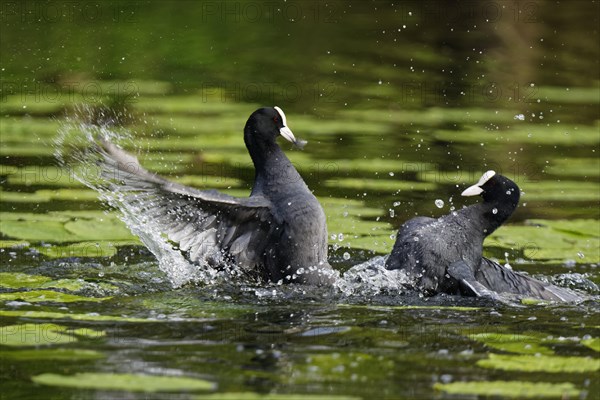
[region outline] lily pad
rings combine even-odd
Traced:
[[[163,376],[128,374],[102,373],[80,373],[73,375],[63,375],[48,373],[32,377],[32,381],[38,384],[53,386],[87,389],[110,390],[145,392],[173,392],[207,390],[211,390],[216,386],[212,382],[200,379],[176,376]]]
[[[401,190],[420,191],[432,190],[436,188],[436,184],[428,182],[415,182],[399,180],[383,179],[351,178],[338,178],[325,181],[324,185],[328,187],[342,188],[347,189],[368,190],[386,192],[396,192]]]
[[[63,326],[54,324],[36,324],[29,323],[25,324],[4,326],[0,328],[0,345],[11,346],[34,346],[58,344],[70,343],[78,341],[75,337],[65,334],[67,328]]]
[[[345,304],[339,304],[338,307],[349,308],[363,308],[368,309],[385,311],[394,310],[422,310],[437,311],[441,310],[454,311],[476,311],[481,309],[478,307],[456,306],[426,306],[412,305],[390,306],[365,305]]]
[[[4,142],[0,144],[0,156],[21,156],[25,157],[44,156],[50,157],[53,156],[54,150],[52,147],[42,143],[32,143],[22,144],[18,143],[14,144],[10,143],[4,143]]]
[[[360,397],[341,395],[325,394],[321,395],[317,394],[282,394],[276,393],[267,394],[248,392],[227,392],[225,393],[218,393],[203,395],[198,395],[193,398],[196,400],[358,400],[363,399]]]
[[[83,349],[59,348],[41,349],[40,348],[33,350],[23,350],[3,351],[2,355],[8,359],[23,361],[52,360],[71,361],[77,362],[81,360],[90,360],[103,358],[105,357],[103,353],[93,350]],[[76,340],[71,340],[72,342]]]
[[[4,249],[19,248],[29,247],[30,243],[26,241],[20,240],[0,240],[0,249]]]
[[[599,100],[597,88],[589,87],[575,87],[577,88],[569,87],[570,88],[547,86],[539,86],[537,92],[536,97],[552,103],[567,104],[598,104]]]
[[[490,333],[481,333],[468,335],[472,339],[478,341],[492,348],[512,353],[529,354],[542,354],[549,355],[554,354],[553,350],[539,344],[540,340],[539,338],[532,336],[519,334],[499,333],[492,332]]]
[[[600,160],[597,158],[556,158],[550,162],[549,166],[545,168],[545,172],[557,176],[568,176],[590,178],[594,177],[597,178],[600,176]]]
[[[66,230],[63,222],[46,220],[42,221],[31,219],[29,220],[3,220],[0,229],[2,233],[10,237],[35,242],[43,241],[56,242],[71,242],[78,241],[78,236]]]
[[[17,289],[22,288],[36,288],[47,282],[52,281],[52,278],[40,275],[31,275],[23,273],[16,273],[0,272],[0,286],[7,288]]]
[[[50,277],[39,275],[31,275],[23,273],[10,273],[0,273],[0,287],[15,289],[32,288],[46,288],[65,289],[71,291],[77,291],[90,288],[106,290],[117,290],[117,286],[102,282],[97,283],[88,282],[82,279],[62,279],[54,280]]]
[[[207,115],[224,114],[228,113],[232,115],[248,115],[259,106],[257,104],[237,103],[233,102],[215,101],[207,101],[209,97],[204,96],[208,93],[215,93],[216,98],[221,99],[221,94],[224,90],[217,88],[205,88],[202,94],[192,95],[184,95],[170,96],[155,98],[143,96],[138,99],[135,103],[135,108],[141,111],[163,113],[167,115],[171,115],[175,113],[181,113],[185,115],[195,114],[200,115]],[[245,122],[244,118],[238,117],[239,123],[235,125],[241,130]]]
[[[331,382],[347,382],[352,375],[361,375],[365,380],[375,381],[383,379],[386,375],[388,371],[394,367],[394,362],[388,359],[382,360],[370,354],[357,352],[339,353],[333,353],[325,354],[313,354],[308,356],[306,364],[298,365],[291,377],[292,382],[298,383]]]
[[[542,144],[559,145],[593,145],[597,144],[598,138],[598,132],[597,127],[589,126],[562,126],[558,124],[548,126],[535,124],[515,124],[514,127],[501,130],[487,130],[476,127],[463,127],[460,131],[450,130],[436,130],[434,134],[436,139],[446,141],[453,143],[479,143],[484,142],[488,144],[527,144],[538,145]]]
[[[484,368],[498,369],[509,371],[538,372],[559,373],[577,373],[592,372],[600,370],[600,360],[591,358],[577,357],[543,356],[521,355],[510,355],[490,354],[488,359],[478,360],[477,365]]]
[[[68,331],[68,332],[77,336],[78,336],[95,339],[106,336],[106,332],[105,331],[90,329],[92,328],[80,328],[76,329],[72,329]]]
[[[551,220],[531,219],[533,220],[527,220],[527,225],[540,226],[546,226],[558,231],[570,234],[593,237],[597,238],[600,237],[600,220],[589,219]]]
[[[121,220],[113,217],[106,217],[108,218],[96,219],[75,219],[77,220],[67,222],[64,226],[67,231],[75,235],[82,240],[131,240],[135,237],[133,235]]]
[[[62,246],[36,247],[38,251],[48,257],[53,258],[86,257],[109,257],[114,256],[117,252],[118,246],[122,245],[139,244],[139,242],[131,241],[123,241],[115,242],[111,241],[89,242],[80,242]]]
[[[72,314],[56,312],[23,310],[0,310],[0,316],[7,317],[19,317],[39,319],[48,319],[55,320],[68,319],[80,321],[103,321],[126,322],[132,322],[136,323],[143,322],[156,322],[155,320],[151,319],[106,315],[98,315],[97,313],[85,314],[78,314],[76,313]]]
[[[600,200],[600,185],[595,182],[586,181],[564,180],[558,181],[541,181],[529,184],[525,187],[521,188],[523,201],[558,201],[562,202],[567,201],[596,201]]]
[[[65,293],[48,290],[31,290],[33,291],[21,292],[0,293],[0,301],[14,301],[16,300],[30,302],[57,302],[64,303],[85,301],[83,302],[99,302],[110,299],[111,297],[96,298],[94,297],[86,297]]]
[[[0,213],[1,222],[0,232],[10,237],[35,242],[47,242],[56,243],[90,241],[96,240],[101,241],[108,240],[127,241],[136,240],[124,223],[113,214],[105,214],[101,212],[55,212],[46,214],[26,213]]]
[[[78,181],[70,170],[55,166],[49,165],[44,165],[40,166],[36,165],[29,166],[20,168],[8,176],[7,181],[13,185],[20,185],[29,186],[33,185],[38,186],[49,186],[72,187],[83,187],[83,185]],[[45,148],[49,148],[51,154],[53,150],[52,146],[44,146]],[[16,153],[12,155],[28,155]]]
[[[491,396],[496,397],[519,398],[574,398],[579,396],[580,392],[572,383],[554,383],[536,382],[514,381],[483,381],[481,382],[468,382],[436,383],[434,389],[453,395]]]
[[[600,352],[600,338],[592,338],[590,339],[585,339],[581,341],[581,344],[597,352]]]
[[[564,229],[561,228],[560,220],[553,223],[554,228],[542,225],[544,221],[537,220],[538,226],[520,226],[510,225],[502,227],[495,232],[486,240],[485,245],[511,248],[522,251],[525,258],[536,260],[552,260],[563,261],[567,259],[574,260],[579,263],[592,263],[600,261],[600,238],[585,234],[566,221]],[[585,220],[591,231],[599,225],[597,220]]]

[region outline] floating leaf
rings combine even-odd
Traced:
[[[78,236],[66,230],[63,222],[56,221],[40,220],[30,219],[32,220],[3,220],[0,229],[2,233],[10,237],[36,242],[40,241],[59,242],[69,242],[78,241]]]
[[[22,288],[36,288],[47,282],[52,281],[52,278],[44,276],[38,275],[31,275],[23,273],[14,273],[2,272],[0,275],[0,286],[7,288],[17,289]]]
[[[74,243],[62,246],[36,247],[36,250],[48,257],[53,258],[86,257],[92,257],[96,258],[103,257],[110,257],[116,254],[119,246],[123,245],[140,244],[130,240],[131,241],[111,242],[113,241],[85,242]]]
[[[88,282],[82,279],[62,279],[54,280],[50,277],[39,275],[32,275],[21,273],[0,273],[0,286],[2,287],[14,289],[33,288],[46,288],[65,289],[71,291],[77,291],[87,289],[118,290],[117,286],[102,282]]]
[[[203,395],[198,395],[193,398],[196,400],[358,400],[363,399],[360,397],[343,395],[325,394],[321,395],[317,394],[278,394],[273,393],[269,394],[246,392],[227,392],[225,393],[218,393]]]
[[[86,389],[111,390],[115,390],[145,392],[177,392],[186,391],[209,390],[214,388],[215,384],[209,381],[199,379],[176,376],[163,376],[147,375],[125,374],[101,373],[80,373],[73,375],[63,375],[48,373],[32,377],[32,381],[38,384]]]
[[[490,396],[497,397],[520,398],[574,398],[579,396],[580,392],[572,383],[555,383],[535,382],[513,381],[484,381],[480,382],[454,382],[445,384],[441,383],[435,383],[434,389],[450,394],[457,395]]]
[[[4,249],[28,247],[30,244],[29,242],[20,240],[0,240],[0,248]]]
[[[600,237],[600,220],[590,219],[573,219],[567,220],[563,219],[557,220],[551,220],[534,219],[525,221],[528,225],[548,227],[560,232],[575,235],[594,237]]]
[[[22,192],[4,191],[0,190],[0,200],[4,202],[31,203],[37,203],[48,202],[54,200],[79,201],[94,201],[98,199],[98,193],[91,190],[85,189],[60,189],[56,190],[39,190],[35,192]]]
[[[508,352],[524,354],[544,354],[549,355],[554,353],[553,350],[539,344],[540,339],[535,337],[521,334],[499,333],[490,332],[492,333],[482,333],[467,335],[472,339],[483,343],[487,346],[500,350]]]
[[[79,329],[75,329],[69,330],[69,333],[79,336],[95,339],[106,336],[106,332],[104,331],[96,330],[89,328],[77,328]]]
[[[495,246],[522,250],[524,258],[535,260],[554,260],[563,261],[567,259],[574,260],[579,263],[592,263],[600,261],[600,238],[590,236],[579,231],[569,231],[569,224],[565,224],[565,230],[554,229],[549,226],[543,225],[544,221],[535,220],[538,226],[517,226],[513,225],[503,226],[492,234],[485,242],[485,246]],[[597,220],[585,220],[592,230],[594,226],[600,228]],[[571,225],[572,229],[576,229],[575,225]]]
[[[600,338],[592,338],[590,339],[585,339],[581,341],[581,344],[597,352],[600,352]]]
[[[34,291],[20,292],[0,293],[0,301],[16,301],[14,300],[30,302],[59,302],[63,303],[84,301],[89,302],[98,302],[110,299],[112,297],[105,297],[99,298],[91,297],[87,297],[47,290],[32,290]]]
[[[382,360],[370,354],[358,352],[340,353],[335,352],[326,354],[313,354],[308,356],[306,364],[302,364],[297,366],[291,380],[296,383],[321,382],[346,382],[350,379],[352,375],[361,375],[366,379],[373,381],[382,379],[386,376],[386,372],[394,368],[394,362],[388,359]]]
[[[410,305],[390,306],[384,305],[380,306],[376,305],[344,304],[338,304],[338,307],[351,308],[364,308],[369,309],[386,311],[393,310],[424,310],[437,311],[441,310],[456,311],[476,311],[481,309],[478,307],[454,306],[428,306]]]
[[[108,217],[110,218],[94,219],[79,219],[67,222],[64,226],[67,231],[73,234],[82,240],[130,240],[134,238],[131,232],[126,227],[124,223],[118,219]]]
[[[93,350],[82,349],[60,348],[42,349],[39,348],[34,350],[23,350],[3,351],[2,355],[8,359],[23,361],[52,360],[71,361],[76,362],[82,360],[88,360],[104,358],[103,353]],[[72,337],[70,341],[71,342],[76,341]]]
[[[66,319],[82,321],[104,321],[127,322],[133,322],[137,323],[142,322],[155,322],[157,320],[140,318],[105,315],[99,315],[95,313],[87,314],[70,314],[57,312],[22,310],[0,310],[0,316],[7,317],[19,317],[57,320]]]
[[[36,242],[48,242],[55,243],[110,240],[125,241],[135,240],[135,238],[122,222],[113,214],[106,214],[96,211],[88,211],[82,212],[70,211],[68,212],[54,212],[46,214],[28,213],[0,213],[1,222],[0,232],[10,237]],[[74,245],[73,250],[80,250],[88,244]],[[52,250],[47,250],[49,256],[55,254]],[[114,254],[114,250],[108,250],[108,244],[105,250]]]
[[[488,359],[478,360],[477,365],[481,367],[511,371],[540,372],[559,373],[576,373],[591,372],[600,370],[600,360],[591,358],[579,357],[541,356],[517,355],[510,355],[490,354]]]
[[[572,181],[560,180],[559,182],[547,181],[541,181],[529,184],[521,189],[524,192],[522,200],[525,201],[579,201],[596,201],[600,199],[600,187],[597,182],[579,181]]]
[[[20,185],[29,186],[33,185],[38,186],[49,186],[72,187],[84,187],[74,176],[73,171],[52,165],[31,165],[18,169],[8,176],[7,181],[13,185]],[[52,146],[44,146],[45,148],[49,148],[51,154],[53,150]],[[26,154],[18,154],[22,155]]]
[[[437,186],[436,184],[427,182],[417,182],[400,180],[382,179],[352,178],[337,178],[325,181],[324,186],[329,187],[351,189],[368,190],[386,192],[396,192],[400,190],[417,191],[434,190]]]
[[[7,346],[34,346],[69,343],[76,342],[77,339],[64,333],[68,329],[64,326],[53,324],[36,324],[29,323],[25,324],[4,326],[0,328],[0,344]]]
[[[596,127],[590,126],[572,126],[527,124],[520,124],[507,129],[499,130],[484,131],[477,127],[462,127],[459,135],[457,130],[436,130],[434,134],[435,138],[441,140],[453,143],[477,143],[485,142],[489,145],[496,143],[505,145],[510,144],[527,143],[559,145],[596,144],[598,140],[598,132]]]
[[[550,161],[550,165],[544,169],[545,171],[553,175],[561,176],[588,177],[592,178],[593,177],[598,178],[600,175],[600,160],[597,158],[555,158]]]

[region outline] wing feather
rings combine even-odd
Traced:
[[[98,164],[105,187],[105,196],[109,196],[119,207],[127,209],[143,216],[145,222],[160,227],[162,233],[175,242],[192,262],[203,262],[224,256],[242,267],[253,268],[262,265],[262,256],[269,240],[275,229],[277,222],[271,210],[271,202],[260,196],[238,198],[221,193],[215,190],[200,190],[169,181],[144,169],[135,157],[113,144],[105,140],[101,140],[97,148],[99,159]]]

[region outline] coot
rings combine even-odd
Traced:
[[[159,226],[162,233],[182,251],[191,262],[217,267],[224,264],[235,265],[250,274],[257,274],[264,279],[272,282],[322,284],[331,282],[333,271],[327,260],[327,232],[325,215],[321,206],[275,140],[280,135],[294,144],[301,145],[287,125],[286,116],[279,107],[265,107],[253,112],[244,127],[244,140],[255,168],[254,186],[248,198],[233,197],[214,190],[200,190],[170,181],[144,169],[136,158],[104,139],[97,146],[98,160],[105,186],[121,205],[140,214],[153,226]]]
[[[574,301],[581,300],[580,296],[570,290],[557,287],[516,272],[482,256],[484,239],[504,223],[516,209],[520,196],[519,188],[513,181],[493,171],[487,171],[476,184],[463,191],[462,196],[481,195],[483,202],[469,206],[436,219],[424,217],[413,218],[402,225],[398,233],[396,242],[391,254],[386,262],[386,268],[390,270],[402,269],[416,282],[418,289],[428,294],[444,293],[477,296],[497,297],[497,293],[510,293],[547,300]]]

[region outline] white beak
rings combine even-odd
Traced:
[[[283,126],[280,130],[279,133],[287,140],[294,144],[297,144],[297,140],[292,132],[287,126]]]
[[[485,172],[479,180],[477,184],[471,186],[464,190],[461,194],[463,196],[473,196],[481,194],[484,190],[480,187],[482,186],[490,179],[496,174],[494,170],[490,170]]]
[[[461,194],[461,196],[473,196],[481,194],[483,191],[483,190],[478,184],[474,184],[476,185],[473,185],[464,190]]]

